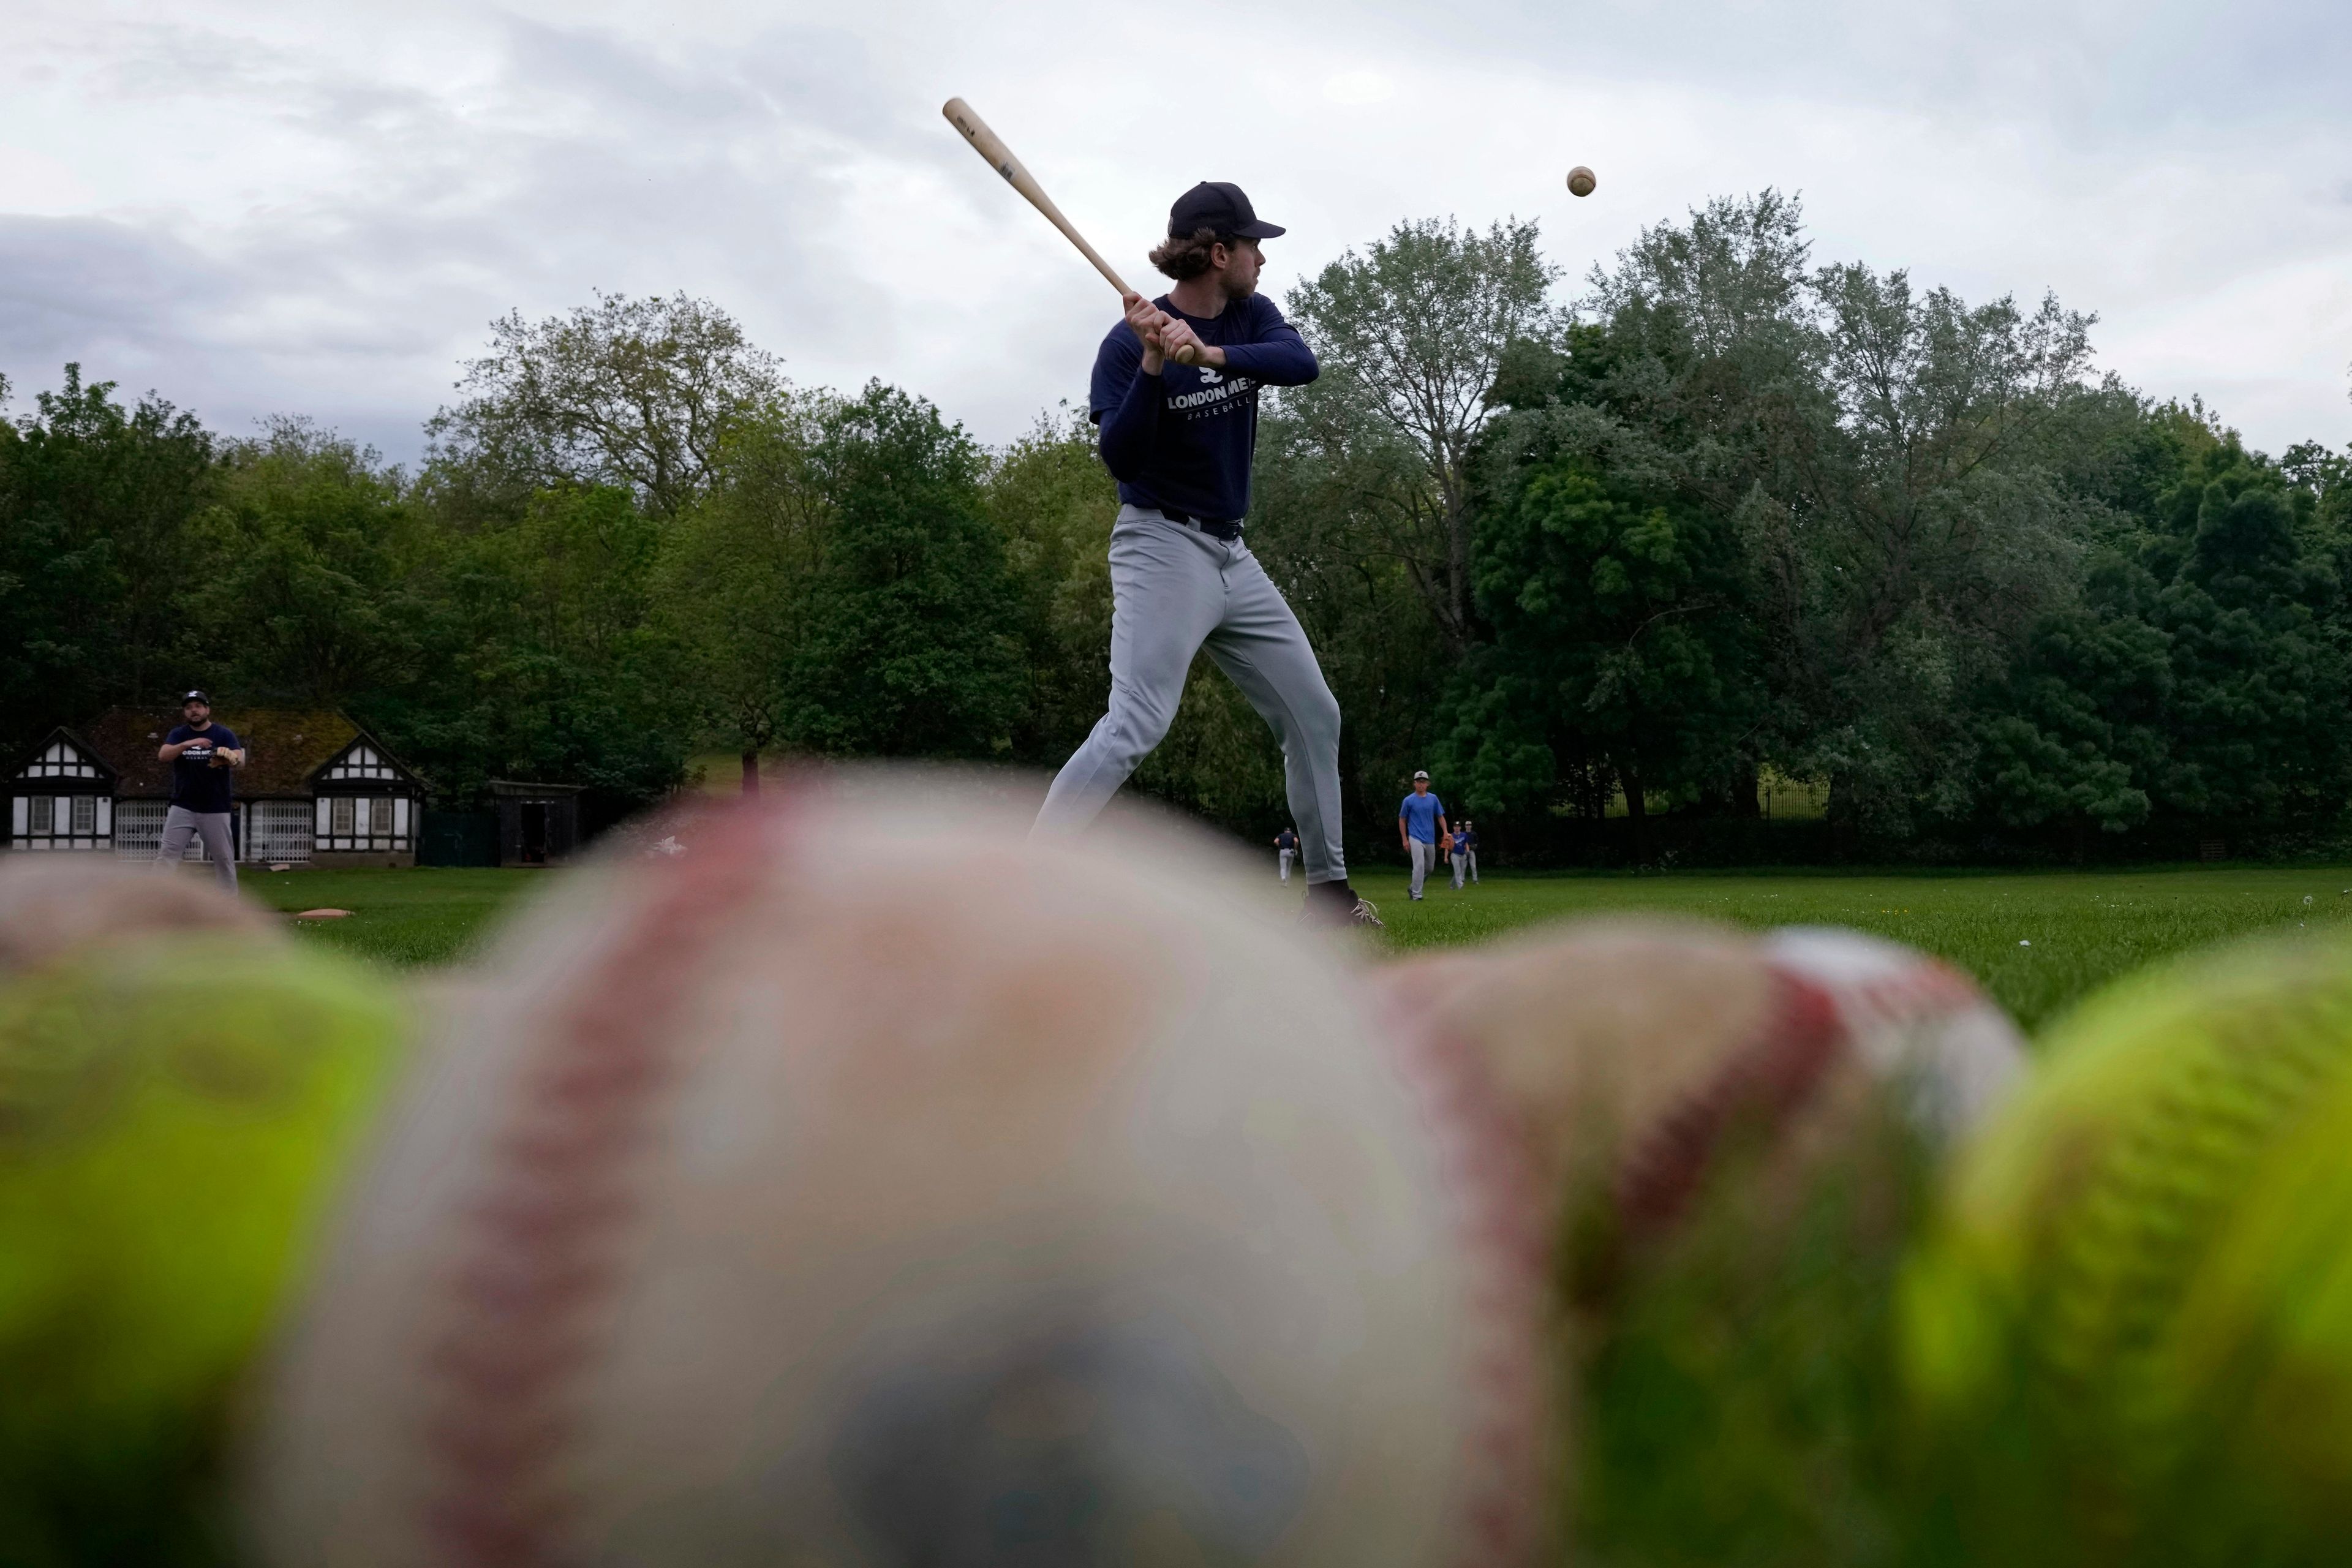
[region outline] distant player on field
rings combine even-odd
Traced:
[[[1436,860],[1438,839],[1447,830],[1442,800],[1431,791],[1428,773],[1419,770],[1412,775],[1412,791],[1402,802],[1398,822],[1402,844],[1412,859],[1410,899],[1415,902],[1423,900],[1425,878]]]
[[[1298,847],[1298,838],[1295,831],[1286,826],[1276,837],[1274,842],[1277,852],[1279,879],[1286,886],[1290,879],[1291,868]]]
[[[1204,647],[1281,739],[1287,795],[1308,884],[1306,919],[1378,925],[1377,911],[1349,887],[1342,850],[1339,767],[1339,710],[1297,617],[1243,540],[1261,386],[1303,385],[1318,374],[1312,351],[1257,289],[1263,241],[1285,231],[1257,218],[1244,193],[1229,183],[1202,183],[1180,197],[1171,211],[1169,237],[1150,258],[1176,285],[1157,301],[1127,295],[1125,319],[1100,344],[1088,396],[1103,460],[1118,482],[1121,502],[1108,554],[1114,598],[1108,710],[1055,778],[1037,821],[1038,832],[1074,831],[1090,823],[1173,722],[1193,656]]]
[[[232,770],[244,764],[247,756],[237,737],[225,726],[212,721],[208,694],[191,689],[182,700],[183,723],[173,728],[158,749],[158,760],[173,764],[170,800],[157,857],[158,863],[174,867],[184,858],[193,838],[201,841],[219,885],[233,892],[237,885],[232,826]]]
[[[1454,869],[1454,886],[1458,889],[1463,886],[1465,870],[1470,883],[1477,882],[1476,849],[1478,839],[1474,824],[1465,819],[1454,829],[1453,856]]]

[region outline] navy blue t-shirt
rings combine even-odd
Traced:
[[[173,763],[170,804],[197,814],[225,814],[231,810],[233,770],[211,766],[212,752],[218,749],[241,749],[236,735],[215,721],[200,732],[184,724],[175,726],[164,739],[168,745],[193,739],[205,742],[180,753]]]
[[[1290,851],[1296,850],[1297,844],[1297,837],[1293,831],[1286,829],[1276,837],[1276,847],[1278,850]]]
[[[1406,822],[1406,830],[1410,837],[1433,845],[1437,840],[1436,821],[1444,809],[1442,802],[1433,790],[1425,794],[1410,794],[1403,797],[1399,815]]]
[[[1123,321],[1112,328],[1098,351],[1089,390],[1089,411],[1100,426],[1099,449],[1124,502],[1219,522],[1238,521],[1247,513],[1260,385],[1305,385],[1319,374],[1312,351],[1270,300],[1256,294],[1233,301],[1213,320],[1186,315],[1162,296],[1154,304],[1188,322],[1203,342],[1225,350],[1226,367],[1184,366],[1169,359],[1157,377],[1141,374],[1142,343]]]

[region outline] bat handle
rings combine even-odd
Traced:
[[[1119,292],[1123,299],[1129,294],[1136,292],[1097,255],[1093,252],[1091,245],[1085,247],[1088,258],[1112,287]]]

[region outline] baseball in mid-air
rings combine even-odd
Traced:
[[[1597,185],[1597,179],[1591,169],[1583,165],[1578,165],[1571,169],[1567,175],[1567,185],[1572,195],[1581,198],[1591,195]]]

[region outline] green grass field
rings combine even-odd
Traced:
[[[1356,874],[1355,885],[1382,908],[1388,944],[1400,949],[1480,941],[1534,921],[1646,910],[1761,927],[1787,924],[1837,924],[1886,935],[1946,957],[1975,975],[2028,1026],[2036,1026],[2108,978],[2172,953],[2268,927],[2352,921],[2352,869],[2180,869],[2096,873],[1855,874],[1802,871],[1638,875],[1497,874],[1460,893],[1433,880],[1423,903],[1407,902],[1403,873],[1385,868]],[[504,903],[562,872],[439,868],[263,873],[245,878],[247,892],[286,912],[321,905],[352,910],[349,920],[303,923],[308,939],[401,966],[463,961]]]
[[[1811,872],[1496,876],[1460,893],[1433,880],[1422,903],[1407,902],[1405,875],[1384,869],[1352,878],[1360,891],[1381,906],[1390,942],[1400,948],[1475,942],[1533,921],[1639,910],[1719,921],[1752,928],[1793,924],[1844,926],[1885,935],[1945,957],[1973,974],[2027,1026],[2034,1028],[2109,978],[2176,952],[2271,927],[2352,921],[2352,868],[2182,869],[2093,873],[1853,874]]]
[[[350,918],[297,922],[307,938],[341,951],[404,966],[439,964],[465,959],[500,907],[527,890],[546,886],[546,878],[562,873],[540,870],[427,868],[412,869],[299,870],[278,873],[241,871],[240,889],[247,895],[287,913],[320,907],[350,909]]]

